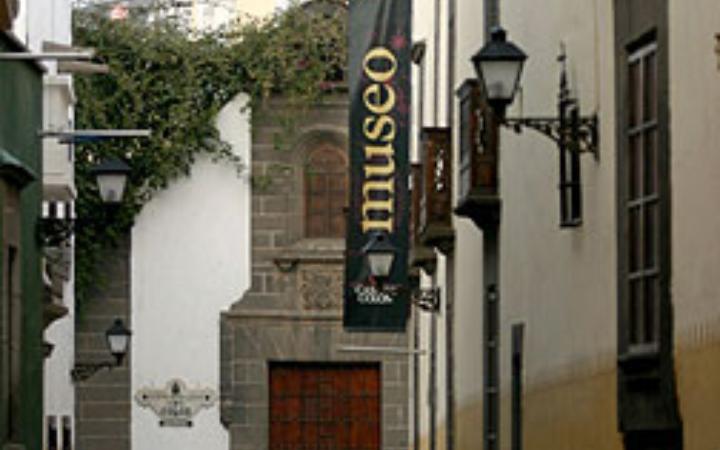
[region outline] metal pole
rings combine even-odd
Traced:
[[[437,438],[436,433],[437,411],[437,315],[432,313],[430,320],[431,320],[430,341],[430,360],[429,387],[428,391],[429,397],[429,422],[430,427],[429,432],[430,450],[436,450]]]
[[[19,52],[5,52],[0,54],[0,60],[17,61],[22,61],[29,60],[33,61],[44,60],[91,60],[95,55],[91,52],[55,52],[57,53],[49,52],[41,53]]]
[[[119,138],[142,137],[147,137],[151,136],[151,130],[147,129],[86,129],[82,130],[38,130],[38,137],[49,138],[59,138],[63,139],[70,138]]]
[[[455,388],[454,379],[455,367],[454,324],[454,274],[455,270],[453,261],[454,253],[447,254],[445,302],[446,334],[446,407],[447,411],[446,426],[446,450],[454,450],[455,436]],[[456,35],[456,0],[449,0],[448,7],[448,46],[447,105],[447,125],[452,131],[455,127],[454,121],[455,115],[455,92],[455,57]]]
[[[419,414],[420,384],[420,361],[419,354],[415,353],[413,356],[413,446],[414,450],[420,450],[420,425]],[[420,325],[419,321],[420,317],[420,310],[416,308],[413,311],[413,335],[414,349],[415,351],[419,350],[420,342]]]

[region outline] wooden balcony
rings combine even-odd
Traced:
[[[499,224],[501,203],[499,195],[498,185],[498,128],[491,110],[483,102],[479,83],[474,79],[467,79],[457,92],[460,102],[460,117],[459,196],[455,213],[460,216],[470,218],[481,229]]]
[[[411,270],[423,269],[427,274],[433,274],[436,266],[436,255],[433,249],[422,244],[419,231],[420,227],[420,208],[422,196],[422,179],[423,173],[421,164],[413,164],[411,168],[412,183],[411,194],[411,219],[410,223],[411,241],[411,246],[409,258]]]
[[[454,247],[454,232],[452,226],[452,138],[450,128],[424,128],[421,135],[422,149],[422,179],[418,230],[421,243],[428,247],[433,247],[444,253],[448,253]]]

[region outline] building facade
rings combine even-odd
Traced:
[[[251,253],[252,283],[249,291],[221,315],[221,419],[230,432],[230,448],[237,450],[287,448],[368,448],[399,449],[407,447],[407,416],[408,378],[407,337],[405,333],[370,333],[348,332],[343,327],[343,280],[345,237],[345,213],[348,184],[348,102],[345,93],[339,93],[299,114],[291,134],[281,127],[272,113],[260,112],[254,123],[252,147],[252,172],[256,181],[252,193]],[[287,106],[280,96],[267,103],[271,111],[283,111]],[[276,135],[282,133],[288,146],[278,149]]]
[[[42,444],[43,402],[43,316],[41,262],[41,249],[35,233],[40,214],[42,195],[42,149],[37,138],[37,130],[42,127],[42,84],[43,68],[33,62],[21,61],[4,61],[0,66],[0,94],[3,112],[0,122],[0,151],[2,155],[0,166],[2,190],[2,230],[0,242],[2,246],[2,307],[0,311],[0,357],[2,361],[0,373],[2,384],[0,391],[0,442],[5,449],[40,448]],[[26,52],[27,48],[9,31],[0,31],[0,52]],[[0,7],[7,8],[6,1]]]
[[[125,363],[109,371],[104,370],[76,383],[77,437],[78,447],[86,449],[138,449],[165,448],[194,449],[199,447],[218,450],[228,448],[228,431],[221,425],[219,410],[219,314],[247,289],[249,282],[249,236],[250,184],[248,171],[241,172],[232,164],[198,157],[187,177],[175,181],[143,207],[129,235],[119,240],[117,247],[107,249],[98,273],[106,281],[98,291],[91,292],[76,337],[77,359],[87,362],[108,360],[104,332],[116,317],[122,319],[132,331],[132,344]],[[216,125],[220,136],[246,165],[249,158],[249,114],[245,112],[246,97],[241,94],[226,105],[218,114]]]
[[[674,1],[554,1],[539,3],[522,1],[414,2],[417,53],[415,103],[417,121],[430,137],[433,128],[448,128],[452,150],[453,203],[447,207],[455,246],[441,245],[420,225],[416,247],[433,247],[437,260],[416,258],[426,283],[437,283],[444,293],[441,313],[420,315],[417,347],[430,351],[428,358],[418,358],[414,409],[417,413],[415,448],[628,448],[713,448],[717,432],[707,419],[714,416],[710,402],[720,387],[713,381],[717,307],[718,248],[713,237],[720,215],[701,205],[717,190],[714,113],[717,108],[717,6],[705,1],[689,7]],[[597,152],[561,153],[560,146],[537,130],[524,127],[521,134],[499,123],[478,89],[470,58],[487,42],[496,24],[529,56],[522,75],[521,90],[507,113],[508,120],[557,117],[562,73],[581,116],[597,119]],[[439,158],[431,140],[418,129],[417,158],[425,166]],[[438,192],[422,188],[426,204],[438,198]],[[449,219],[438,215],[437,224]]]

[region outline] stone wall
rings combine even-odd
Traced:
[[[339,96],[312,110],[299,114],[294,132],[289,134],[273,122],[272,115],[260,114],[254,123],[252,176],[265,182],[255,184],[252,195],[252,287],[245,296],[221,316],[221,420],[230,429],[232,450],[263,450],[268,448],[269,424],[269,365],[275,362],[303,362],[326,363],[354,361],[380,363],[382,410],[382,449],[389,450],[408,448],[408,356],[404,354],[372,353],[347,351],[347,347],[408,347],[406,333],[347,333],[342,326],[344,239],[308,239],[304,237],[304,159],[308,152],[321,143],[330,143],[343,149],[347,148],[348,105],[345,97]],[[275,99],[269,106],[275,111],[285,107],[281,101]],[[278,138],[289,145],[285,148],[277,149]]]
[[[130,351],[133,341],[122,366],[109,370],[102,370],[88,379],[76,383],[76,447],[85,450],[130,450],[130,375],[128,364],[131,358]],[[104,255],[98,285],[81,312],[76,329],[76,362],[112,361],[112,357],[106,345],[105,332],[117,317],[122,319],[128,329],[132,329],[129,319],[129,289],[130,285],[129,264],[129,237],[119,241],[117,248],[108,250]]]

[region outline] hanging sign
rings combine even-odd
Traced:
[[[375,331],[404,331],[409,310],[407,286],[409,197],[408,192],[409,163],[408,154],[411,88],[410,84],[411,12],[411,0],[351,0],[349,15],[349,56],[351,193],[348,221],[345,285],[344,322],[345,329]],[[391,273],[381,288],[372,279],[362,250],[372,235],[386,232],[396,252]]]

